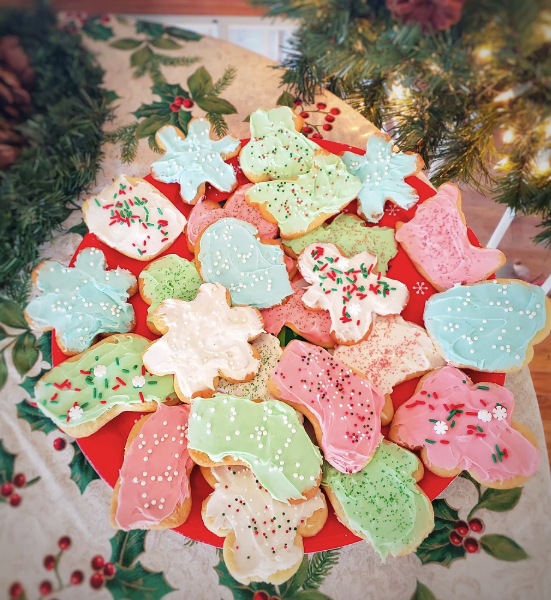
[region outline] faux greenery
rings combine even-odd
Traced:
[[[473,184],[490,192],[498,202],[506,204],[520,213],[541,215],[541,230],[536,239],[551,245],[551,0],[475,0],[465,3],[462,20],[449,30],[436,32],[420,25],[396,22],[382,0],[254,0],[255,4],[267,7],[268,15],[293,17],[301,22],[284,63],[283,82],[304,100],[311,101],[315,92],[324,88],[347,100],[362,114],[378,126],[387,128],[402,150],[419,152],[431,170],[431,181],[437,185],[452,179]]]
[[[77,206],[74,201],[94,180],[99,167],[101,156],[102,126],[109,115],[108,103],[112,98],[99,87],[104,73],[90,53],[83,48],[80,37],[58,29],[53,14],[40,9],[36,14],[13,12],[0,14],[0,36],[11,34],[17,35],[30,58],[37,75],[35,86],[31,93],[35,114],[18,129],[28,138],[29,145],[10,169],[0,173],[0,207],[2,214],[0,221],[0,290],[19,302],[23,302],[27,294],[28,273],[38,258],[39,246],[50,238],[53,233]]]

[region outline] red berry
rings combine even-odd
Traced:
[[[269,600],[269,598],[270,598],[268,593],[262,590],[260,590],[255,593],[253,597],[253,600]]]
[[[337,108],[332,108],[331,110],[330,108],[330,113],[333,115],[339,115],[341,111]]]
[[[109,562],[104,565],[103,570],[104,575],[109,578],[114,576],[116,569],[113,563]]]
[[[52,590],[52,585],[50,581],[44,580],[46,581],[41,582],[39,586],[39,590],[41,595],[44,596],[49,594]]]
[[[302,105],[302,100],[298,98],[296,98],[293,102],[293,103],[295,106],[299,106]]]
[[[479,519],[475,518],[470,520],[468,524],[471,531],[475,533],[480,533],[484,530],[484,526],[483,522]]]
[[[26,478],[24,474],[23,473],[19,473],[14,476],[13,481],[14,485],[18,488],[20,488],[24,486],[26,482]]]
[[[21,499],[22,500],[20,495],[16,493],[15,493],[11,495],[10,500],[10,504],[12,507],[16,507],[21,503]]]
[[[479,544],[477,540],[473,538],[467,538],[464,542],[463,544],[465,548],[468,553],[477,553],[479,550]]]
[[[454,525],[455,530],[459,535],[463,537],[469,534],[469,527],[467,523],[464,521],[457,521]]]
[[[318,103],[317,102],[316,107],[320,110],[325,110],[327,106],[325,103],[320,103],[322,102]]]
[[[69,536],[64,536],[59,539],[58,544],[58,545],[61,550],[65,550],[69,548],[71,544],[71,540]]]
[[[456,546],[460,546],[462,543],[462,537],[455,531],[451,531],[449,535],[449,539],[452,544]]]
[[[183,103],[184,108],[189,109],[193,107],[194,106],[194,102],[190,99],[184,99],[182,105]]]
[[[53,446],[55,450],[59,451],[63,450],[66,446],[66,440],[63,438],[56,438],[53,443]]]
[[[320,134],[316,132],[317,133],[312,134],[312,138],[315,139],[323,139],[323,136]]]
[[[300,116],[305,119],[309,117],[310,116],[308,112],[302,112],[301,111]]]
[[[179,106],[183,105],[184,99],[182,96],[177,96],[174,100],[174,102],[173,103]]]
[[[4,497],[8,497],[12,494],[13,490],[13,486],[10,482],[7,482],[3,483],[0,489],[0,494]]]
[[[329,114],[325,116],[325,121],[329,122],[330,123],[335,121],[335,117]]]
[[[171,103],[170,105],[170,109],[174,112],[176,112],[180,110],[180,106],[174,103]]]
[[[99,589],[103,586],[104,580],[103,574],[99,572],[96,572],[91,575],[90,580],[90,586],[94,589]]]
[[[56,560],[54,556],[52,555],[47,555],[44,559],[43,563],[45,568],[48,570],[53,570],[55,566]]]
[[[305,126],[302,128],[302,132],[306,134],[308,134],[312,133],[313,129],[313,128],[309,126]]]
[[[79,570],[75,570],[71,575],[70,577],[70,581],[72,585],[78,585],[82,583],[84,576],[83,572]]]
[[[15,600],[20,598],[24,591],[22,586],[19,582],[15,582],[10,586],[9,591],[10,599],[14,599]]]
[[[91,565],[94,570],[99,571],[104,565],[104,559],[101,555],[97,555],[95,556],[94,556],[91,562]]]
[[[109,17],[107,16],[102,16],[101,18],[101,22],[104,23],[108,23],[109,21]]]
[[[326,131],[328,131],[332,130],[333,126],[330,124],[327,123],[323,125],[323,129]]]

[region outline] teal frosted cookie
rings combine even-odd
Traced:
[[[82,352],[92,344],[96,336],[101,333],[123,333],[132,331],[135,324],[135,316],[133,306],[126,301],[136,291],[136,278],[129,271],[119,268],[107,271],[105,257],[102,251],[94,248],[86,248],[78,254],[74,267],[66,267],[55,261],[44,261],[35,268],[32,278],[35,286],[41,293],[29,303],[25,311],[26,319],[32,328],[44,331],[54,329],[57,343],[64,354],[73,355]]]
[[[198,241],[198,250],[196,257],[201,277],[205,282],[222,284],[229,291],[233,305],[246,305],[258,309],[267,308],[281,304],[284,299],[293,294],[284,260],[284,254],[279,244],[262,243],[258,238],[258,231],[252,224],[232,218],[224,218],[210,225],[202,234]]]

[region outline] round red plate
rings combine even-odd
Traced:
[[[123,459],[124,447],[129,431],[141,414],[128,411],[115,418],[93,435],[77,440],[80,447],[97,472],[111,487],[115,485]],[[391,261],[387,276],[404,282],[410,288],[410,300],[402,314],[405,319],[423,325],[423,314],[425,302],[436,291],[416,270],[404,251],[400,248],[396,257]],[[223,546],[223,538],[216,536],[204,527],[201,516],[202,501],[212,491],[197,467],[192,473],[191,484],[193,503],[191,513],[185,524],[174,530],[192,539],[219,547]],[[338,522],[330,507],[327,523],[319,535],[303,539],[306,553],[338,548],[360,540]],[[121,267],[129,270],[137,276],[148,263],[128,258],[102,243],[92,234],[87,234],[83,239],[75,255],[83,248],[95,247],[104,251],[109,269]],[[425,475],[419,484],[431,500],[440,494],[454,478],[441,478],[425,470]],[[180,198],[177,184],[162,184],[148,176],[145,178],[167,196],[185,216],[189,215],[192,206],[184,204]],[[137,324],[135,332],[150,339],[154,339],[145,322],[147,306],[138,293],[129,300],[136,312]],[[418,380],[414,379],[397,386],[392,395],[393,403],[396,408],[412,396]],[[408,221],[413,217],[416,207],[407,212],[399,209],[387,211],[378,225],[393,227],[397,220]],[[418,191],[421,202],[434,195],[434,189],[417,177],[410,177],[406,181]],[[192,256],[188,249],[185,235],[181,235],[165,254],[175,253],[190,260]],[[343,144],[321,140],[317,140],[320,146],[333,153],[340,153],[347,150],[360,154],[365,152]],[[467,372],[474,382],[489,381],[503,385],[505,375]],[[221,193],[208,185],[206,195],[209,200],[224,201],[230,194]],[[67,358],[57,346],[53,336],[53,362],[56,366]],[[249,181],[239,169],[237,157],[228,162],[237,168],[239,186]],[[354,201],[346,210],[354,213],[357,206]],[[468,231],[471,242],[478,245],[475,235]]]

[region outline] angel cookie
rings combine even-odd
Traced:
[[[200,275],[207,282],[217,282],[225,286],[230,293],[233,304],[250,306],[260,309],[281,304],[285,298],[293,293],[290,283],[282,249],[277,243],[264,243],[257,238],[258,230],[250,223],[232,218],[225,218],[210,225],[200,236],[197,244],[196,261]]]
[[[218,384],[218,377],[222,376],[233,382],[244,382],[253,378],[259,367],[258,356],[249,343],[263,332],[262,318],[257,310],[249,307],[230,307],[227,291],[222,285],[206,283],[201,286],[195,299],[191,302],[169,299],[162,302],[154,312],[154,326],[164,337],[151,343],[144,353],[143,360],[148,370],[158,375],[174,374],[175,380],[175,390],[181,400],[189,402],[191,398],[200,395],[211,396]]]
[[[417,202],[419,198],[417,191],[403,180],[420,172],[424,165],[422,158],[418,154],[407,152],[395,152],[393,148],[393,140],[385,133],[381,132],[370,135],[367,141],[366,152],[364,156],[349,152],[342,153],[342,159],[350,173],[360,178],[362,187],[358,194],[358,213],[369,222],[376,223],[383,217],[385,201],[389,200],[399,207],[406,210],[412,208]]]
[[[197,398],[193,400],[187,436],[190,455],[197,464],[207,467],[227,465],[241,465],[250,467],[261,485],[277,500],[287,503],[300,503],[316,495],[321,477],[321,455],[300,423],[294,409],[277,400],[263,401],[222,394],[217,394],[211,398]]]
[[[183,231],[186,223],[186,218],[160,191],[144,180],[121,175],[108,187],[84,201],[82,209],[84,219],[91,233],[95,234],[104,243],[125,255],[140,261],[150,261],[167,249]]]
[[[319,147],[313,142],[300,133],[304,120],[287,107],[282,106],[266,111],[260,109],[250,114],[250,121],[251,139],[245,147],[239,157],[240,166],[247,178],[254,182],[260,182],[272,179],[291,179],[307,172],[311,169],[313,158]]]
[[[210,136],[211,127],[207,119],[192,119],[189,125],[187,138],[179,129],[170,125],[165,126],[158,130],[155,136],[157,143],[164,152],[164,156],[151,165],[151,174],[156,180],[166,183],[178,183],[180,187],[180,195],[183,201],[189,204],[195,204],[200,197],[204,195],[206,183],[210,183],[215,188],[224,192],[230,192],[237,186],[237,179],[233,167],[223,161],[238,155],[240,148],[240,141],[230,136],[214,141]]]
[[[127,411],[150,412],[155,410],[159,402],[177,403],[172,376],[158,377],[146,371],[142,361],[142,354],[149,342],[146,338],[135,334],[118,334],[106,338],[83,353],[68,359],[44,374],[35,385],[35,400],[38,408],[64,432],[76,438],[89,436],[121,413]]]
[[[301,254],[298,261],[299,269],[306,281],[311,284],[302,298],[303,303],[309,308],[329,311],[331,322],[331,333],[338,344],[354,344],[365,338],[369,332],[374,315],[399,314],[408,302],[409,294],[407,287],[401,282],[384,277],[376,273],[376,259],[365,251],[350,258],[345,257],[334,244],[327,243],[309,245]]]
[[[299,504],[291,505],[273,499],[269,492],[259,483],[251,470],[241,466],[202,468],[202,474],[215,491],[204,500],[202,514],[204,525],[216,535],[225,537],[223,549],[224,561],[231,575],[242,584],[247,585],[252,582],[267,582],[278,585],[291,578],[301,565],[304,553],[302,538],[316,535],[324,527],[327,517],[327,507],[324,495],[319,489],[311,499]]]
[[[472,284],[486,279],[505,263],[505,256],[497,249],[478,248],[472,245],[468,238],[464,215],[461,210],[461,198],[459,188],[451,182],[441,185],[435,196],[418,205],[414,218],[406,223],[397,222],[396,227],[396,239],[402,246],[421,274],[439,291],[443,291],[458,283]]]
[[[423,328],[413,323],[406,321],[399,315],[375,316],[370,334],[361,342],[355,345],[337,346],[333,357],[352,368],[363,375],[384,394],[390,394],[398,383],[423,375],[428,371],[444,366],[445,362],[436,350],[431,339]]]
[[[65,355],[75,355],[87,349],[99,333],[123,333],[133,331],[135,324],[135,314],[132,305],[126,301],[137,290],[136,279],[129,271],[119,268],[107,271],[105,256],[99,249],[87,248],[80,251],[76,258],[74,267],[66,267],[55,261],[43,261],[33,270],[32,281],[40,294],[29,303],[25,310],[25,317],[31,328],[43,331],[54,329],[57,344]]]
[[[126,531],[134,529],[171,529],[181,525],[188,519],[192,502],[189,477],[194,464],[189,455],[185,436],[190,410],[188,405],[168,407],[159,405],[155,413],[143,416],[133,427],[126,442],[124,461],[112,495],[110,520],[114,528]]]
[[[383,560],[388,556],[400,556],[413,553],[434,527],[434,515],[430,500],[416,484],[423,477],[423,468],[418,458],[413,454],[396,445],[384,440],[367,466],[358,473],[344,474],[324,462],[322,486],[335,511],[337,518],[356,535],[369,542]]]
[[[473,384],[464,373],[453,367],[447,366],[428,374],[420,381],[414,396],[397,410],[389,434],[390,440],[412,449],[421,449],[421,458],[428,469],[442,477],[452,477],[467,469],[471,476],[484,486],[501,489],[507,489],[523,485],[539,466],[540,457],[532,431],[511,421],[514,408],[514,396],[505,388],[492,383]]]
[[[250,205],[257,206],[265,219],[279,226],[281,237],[285,239],[301,236],[321,225],[325,220],[339,212],[356,197],[361,188],[361,181],[355,176],[348,173],[342,160],[337,156],[321,151],[314,157],[311,170],[298,176],[297,180],[286,180],[258,183],[247,191],[246,198]]]
[[[163,300],[170,299],[175,299],[191,301],[195,298],[202,283],[194,262],[190,261],[175,254],[170,254],[151,262],[141,271],[138,281],[140,294],[143,300],[149,305],[146,322],[150,330],[155,334],[160,335],[154,324],[153,316],[156,309]]]
[[[450,365],[487,372],[514,372],[531,362],[534,353],[533,346],[544,340],[551,331],[551,303],[541,287],[517,280],[496,279],[491,281],[470,285],[458,285],[444,292],[432,295],[425,304],[424,319],[426,328],[437,349]]]
[[[369,381],[335,359],[326,350],[305,342],[294,340],[287,345],[279,362],[271,373],[269,387],[271,394],[303,413],[313,425],[318,443],[323,451],[325,460],[341,472],[352,473],[360,471],[372,458],[382,439],[381,424],[389,424],[393,414],[392,401],[372,386]]]

